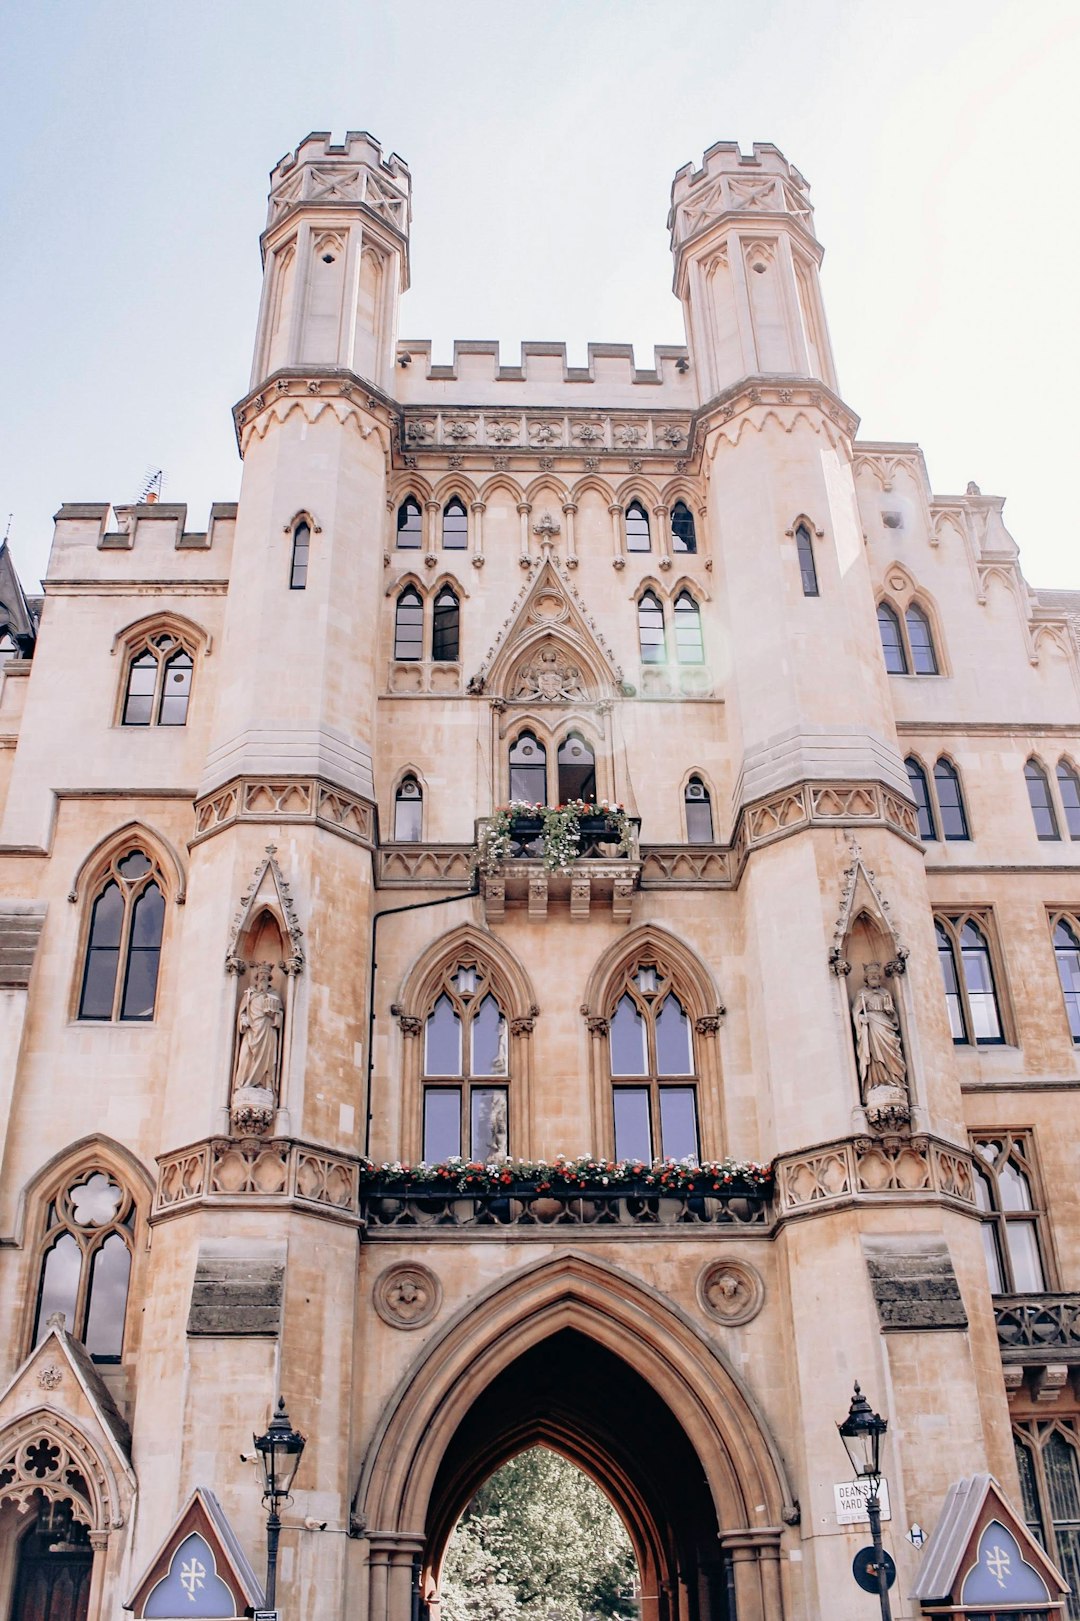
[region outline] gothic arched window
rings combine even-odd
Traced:
[[[449,585],[444,585],[435,597],[433,614],[432,657],[434,661],[455,662],[459,659],[460,611],[458,597]]]
[[[687,839],[690,843],[714,843],[714,833],[711,800],[707,789],[701,778],[692,775],[687,784],[684,797]]]
[[[165,907],[164,885],[159,869],[141,849],[130,849],[112,859],[101,878],[91,907],[78,1012],[79,1019],[102,1021],[147,1021],[154,1015]]]
[[[125,726],[185,725],[191,691],[193,668],[192,649],[170,631],[162,631],[151,635],[134,649],[127,666],[127,676],[120,723]]]
[[[799,523],[796,528],[795,534],[803,594],[807,596],[819,596],[819,590],[817,573],[812,541],[809,529],[805,523]]]
[[[54,1313],[63,1313],[67,1330],[83,1344],[96,1363],[118,1363],[122,1353],[136,1211],[131,1194],[110,1174],[98,1168],[82,1172],[65,1182],[46,1208],[32,1341],[39,1344]]]
[[[423,527],[421,507],[415,498],[409,494],[398,507],[396,523],[396,545],[398,549],[420,549],[423,537],[422,532]]]
[[[908,674],[908,664],[899,619],[894,609],[888,603],[880,602],[877,609],[877,617],[887,672],[891,674]]]
[[[1046,1285],[1040,1238],[1040,1215],[1030,1138],[1021,1134],[975,1136],[972,1141],[976,1202],[983,1219],[982,1234],[992,1294],[1043,1292]]]
[[[1070,840],[1080,840],[1080,777],[1068,761],[1061,759],[1058,764],[1056,774]]]
[[[641,961],[627,973],[610,1017],[609,1034],[610,1067],[613,1092],[615,1158],[651,1162],[654,1158],[697,1159],[699,1152],[697,1109],[697,1084],[692,1021],[665,974],[655,961]]]
[[[1080,1473],[1076,1419],[1049,1417],[1043,1420],[1029,1418],[1015,1428],[1013,1439],[1022,1495],[1024,1518],[1030,1530],[1065,1577],[1072,1591],[1063,1613],[1073,1621],[1080,1619]]]
[[[926,774],[920,763],[913,757],[908,757],[905,761],[905,767],[918,815],[919,836],[925,842],[937,841],[937,833]]]
[[[693,516],[687,505],[681,500],[675,503],[671,513],[672,548],[674,552],[695,553],[697,549],[696,542],[696,530]]]
[[[442,519],[442,549],[466,549],[468,542],[468,524],[466,507],[458,496],[452,496],[443,508]]]
[[[1053,940],[1059,977],[1066,1007],[1070,1030],[1074,1043],[1080,1043],[1080,936],[1074,919],[1059,917],[1054,925]]]
[[[626,546],[629,552],[648,552],[651,548],[651,542],[649,520],[645,508],[640,502],[635,500],[626,507],[625,514]]]
[[[911,666],[914,674],[939,674],[929,619],[925,611],[913,602],[906,610],[905,622],[911,653]]]
[[[301,590],[306,588],[310,546],[310,527],[307,522],[302,521],[297,523],[293,531],[290,579],[290,590]]]
[[[935,918],[935,930],[951,1030],[954,1044],[996,1045],[1005,1043],[989,943],[985,927],[970,916],[937,914]]]
[[[640,655],[643,663],[651,664],[664,663],[666,659],[663,607],[653,592],[647,590],[641,597],[638,604],[638,620]]]
[[[398,787],[395,798],[393,838],[398,842],[419,842],[422,837],[422,813],[423,801],[421,788],[416,778],[410,775],[403,778]]]
[[[675,644],[677,661],[681,664],[699,664],[704,662],[704,655],[699,605],[688,591],[682,591],[675,601],[674,610]]]
[[[394,658],[399,661],[419,661],[423,654],[423,622],[424,614],[422,598],[414,587],[408,586],[399,594],[396,605],[395,622]]]
[[[570,800],[579,800],[592,802],[596,801],[596,781],[595,758],[593,750],[580,734],[570,733],[560,745],[557,752],[558,786],[558,804],[564,804]]]
[[[509,1153],[508,1086],[508,1027],[506,1017],[489,985],[482,965],[474,960],[457,964],[445,974],[425,1023],[423,1065],[423,1159],[430,1164],[463,1155],[486,1163]]]
[[[511,800],[531,804],[545,804],[547,799],[546,762],[546,749],[531,732],[523,732],[509,748],[509,796]]]
[[[1048,779],[1042,765],[1033,758],[1027,761],[1024,771],[1030,803],[1039,841],[1056,841],[1060,839],[1058,824]]]
[[[934,784],[937,797],[943,836],[946,841],[965,841],[970,838],[958,769],[947,759],[941,756],[934,767]]]

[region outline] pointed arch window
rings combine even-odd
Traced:
[[[956,767],[945,757],[940,757],[934,768],[934,783],[940,815],[940,819],[943,836],[946,841],[966,841],[970,838],[959,773]]]
[[[674,611],[675,642],[677,659],[680,664],[700,664],[704,662],[704,655],[699,605],[688,591],[682,591],[675,600]]]
[[[121,719],[121,725],[133,727],[155,725],[174,726],[186,724],[191,691],[194,663],[191,649],[170,632],[163,631],[152,635],[138,646],[129,660]]]
[[[696,553],[697,549],[695,525],[693,515],[686,503],[680,500],[676,502],[672,510],[671,517],[672,548],[675,553]]]
[[[1070,1031],[1074,1043],[1080,1044],[1080,933],[1075,917],[1057,917],[1053,930],[1053,941],[1059,977],[1065,1002]]]
[[[396,545],[398,549],[421,549],[423,536],[423,525],[421,508],[416,498],[409,494],[398,507],[396,523]]]
[[[651,541],[649,521],[645,508],[640,502],[635,500],[630,503],[625,510],[626,547],[629,552],[647,552],[651,550]]]
[[[697,1079],[692,1021],[659,964],[642,961],[627,973],[609,1019],[609,1050],[612,1085],[615,1157],[649,1163],[655,1158],[698,1159]]]
[[[408,586],[400,593],[396,602],[394,656],[397,661],[416,661],[422,659],[423,647],[423,603],[419,593],[414,587]]]
[[[422,837],[422,822],[423,800],[422,791],[416,777],[409,775],[403,778],[396,791],[394,813],[394,841],[399,842],[420,842]]]
[[[887,672],[891,674],[908,674],[908,663],[898,616],[893,608],[885,602],[880,602],[877,609],[877,618]]]
[[[914,800],[917,808],[919,835],[923,842],[932,842],[937,840],[937,833],[927,778],[922,765],[913,757],[908,757],[905,761],[905,767]]]
[[[1028,794],[1039,841],[1057,841],[1061,838],[1047,775],[1039,762],[1032,758],[1026,763],[1024,771]]]
[[[310,547],[310,527],[307,522],[302,521],[297,523],[293,531],[290,578],[290,590],[302,590],[306,588]]]
[[[154,1015],[165,909],[164,885],[159,870],[142,849],[131,849],[112,860],[102,878],[91,906],[78,1009],[79,1019],[97,1021],[149,1021]]]
[[[911,653],[911,666],[914,673],[935,675],[939,673],[929,619],[926,613],[917,604],[911,603],[906,610],[905,621]]]
[[[1061,759],[1058,764],[1056,773],[1067,829],[1071,840],[1080,840],[1080,776],[1067,760]]]
[[[820,595],[813,545],[809,529],[805,523],[799,523],[796,528],[795,534],[802,586],[804,596],[816,596]]]
[[[666,650],[663,607],[653,591],[646,591],[641,597],[638,604],[638,621],[640,656],[644,664],[660,664],[666,662]]]
[[[596,801],[596,779],[595,756],[592,748],[579,733],[570,733],[559,746],[557,753],[558,787],[558,804],[565,804],[568,800]]]
[[[969,915],[936,914],[935,919],[936,938],[953,1042],[957,1045],[1004,1045],[1003,1029],[989,940],[989,920],[981,917],[978,921]]]
[[[455,662],[459,659],[460,611],[458,597],[449,585],[444,585],[435,598],[433,614],[432,660],[444,662]]]
[[[714,843],[714,830],[711,800],[708,790],[700,777],[692,776],[687,783],[684,796],[687,839],[690,844]]]
[[[530,804],[545,804],[547,799],[547,771],[546,750],[533,733],[526,731],[521,734],[511,746],[509,752],[510,800]]]
[[[451,497],[443,508],[442,519],[442,549],[467,549],[468,541],[468,522],[466,508],[459,496]]]
[[[481,964],[471,961],[458,963],[445,974],[425,1023],[423,1074],[423,1158],[429,1164],[463,1155],[486,1163],[509,1154],[508,1023]]]
[[[1073,1621],[1080,1621],[1080,1440],[1075,1419],[1056,1417],[1048,1420],[1030,1419],[1015,1427],[1013,1437],[1026,1525],[1065,1577],[1071,1589],[1064,1613]]]
[[[979,1134],[973,1137],[976,1202],[983,1218],[982,1234],[992,1294],[1041,1293],[1047,1286],[1040,1227],[1042,1214],[1037,1194],[1038,1182],[1033,1161],[1033,1145],[1027,1134]]]
[[[39,1252],[39,1270],[32,1339],[35,1346],[44,1337],[50,1316],[63,1312],[66,1329],[83,1344],[96,1363],[119,1363],[122,1352],[137,1208],[130,1193],[115,1177],[98,1167],[65,1181],[46,1209],[44,1237]]]

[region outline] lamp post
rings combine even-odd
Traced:
[[[277,1408],[265,1434],[253,1437],[254,1445],[259,1454],[264,1476],[263,1502],[268,1508],[267,1531],[267,1570],[265,1603],[269,1610],[276,1609],[276,1575],[278,1543],[281,1526],[278,1506],[289,1498],[292,1484],[305,1446],[305,1437],[293,1429],[282,1396],[278,1400]]]
[[[880,1450],[888,1421],[874,1413],[856,1381],[847,1419],[837,1427],[856,1476],[867,1481],[870,1489],[866,1502],[875,1557],[880,1608],[882,1621],[891,1621],[891,1611],[883,1552],[879,1492],[881,1475]]]

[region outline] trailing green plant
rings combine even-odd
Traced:
[[[568,872],[580,853],[581,818],[604,817],[612,835],[618,857],[629,854],[632,847],[632,824],[622,806],[605,800],[597,802],[574,799],[557,806],[516,801],[497,807],[493,815],[482,826],[472,862],[473,868],[487,875],[495,874],[501,864],[513,855],[514,844],[513,827],[518,820],[540,820],[544,868],[553,872]]]

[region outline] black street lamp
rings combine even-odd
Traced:
[[[280,1504],[289,1498],[292,1484],[305,1446],[305,1436],[293,1429],[282,1396],[278,1401],[277,1409],[265,1435],[252,1437],[260,1458],[264,1479],[263,1503],[268,1507],[267,1534],[267,1571],[265,1600],[267,1609],[276,1609],[276,1573],[278,1544],[281,1522],[278,1510]]]
[[[891,1621],[891,1611],[882,1542],[879,1491],[881,1475],[880,1450],[888,1421],[874,1413],[856,1381],[848,1415],[838,1429],[856,1476],[868,1482],[869,1490],[866,1502],[874,1553],[882,1621]]]

